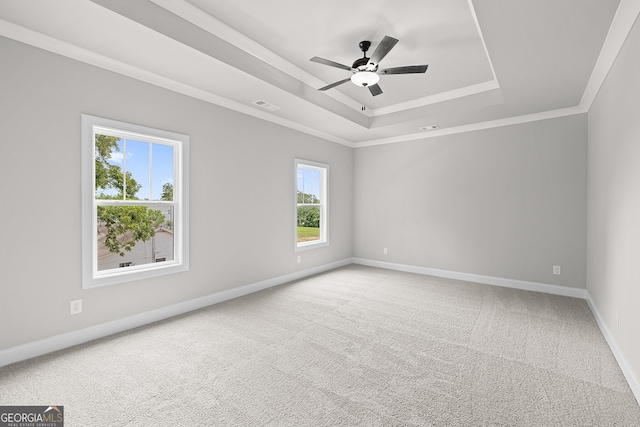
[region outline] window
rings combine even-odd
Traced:
[[[295,249],[299,250],[328,245],[328,218],[327,214],[328,194],[328,175],[329,165],[297,159],[295,163],[296,189],[295,196],[296,203],[295,221]]]
[[[188,270],[188,217],[187,186],[188,136],[105,119],[82,114],[83,204],[83,288],[89,288]]]

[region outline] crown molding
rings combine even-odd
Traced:
[[[582,97],[580,105],[584,109],[589,110],[622,48],[637,19],[640,14],[640,0],[621,0],[595,66]]]
[[[372,146],[419,140],[449,135],[501,127],[526,123],[563,117],[585,113],[588,111],[583,108],[579,106],[542,112],[482,122],[430,131],[401,136],[361,142],[354,144],[355,148],[360,148]]]

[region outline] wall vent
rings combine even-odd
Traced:
[[[266,109],[270,111],[274,111],[280,109],[280,107],[274,105],[262,100],[257,100],[259,101],[255,101],[254,104]]]
[[[439,126],[437,125],[429,125],[431,126],[426,126],[418,128],[422,131],[427,131],[432,130],[439,129]]]

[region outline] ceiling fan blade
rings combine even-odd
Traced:
[[[323,91],[334,87],[342,84],[351,80],[350,78],[347,78],[340,81],[338,81],[323,87],[318,89],[318,90]]]
[[[392,37],[385,36],[378,46],[377,46],[370,59],[368,64],[378,65],[380,61],[384,58],[395,45],[399,40]]]
[[[374,84],[376,85],[367,86],[373,96],[376,96],[383,93],[383,92],[379,85],[378,84]]]
[[[428,65],[417,65],[413,66],[406,66],[390,68],[378,70],[378,74],[402,74],[421,73],[425,73],[427,69]]]
[[[346,70],[351,71],[351,67],[333,61],[318,57],[314,57],[310,59],[310,61],[330,66]]]

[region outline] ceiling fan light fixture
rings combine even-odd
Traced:
[[[355,85],[363,87],[376,85],[380,79],[380,76],[374,72],[366,71],[355,72],[351,77],[351,80]]]

